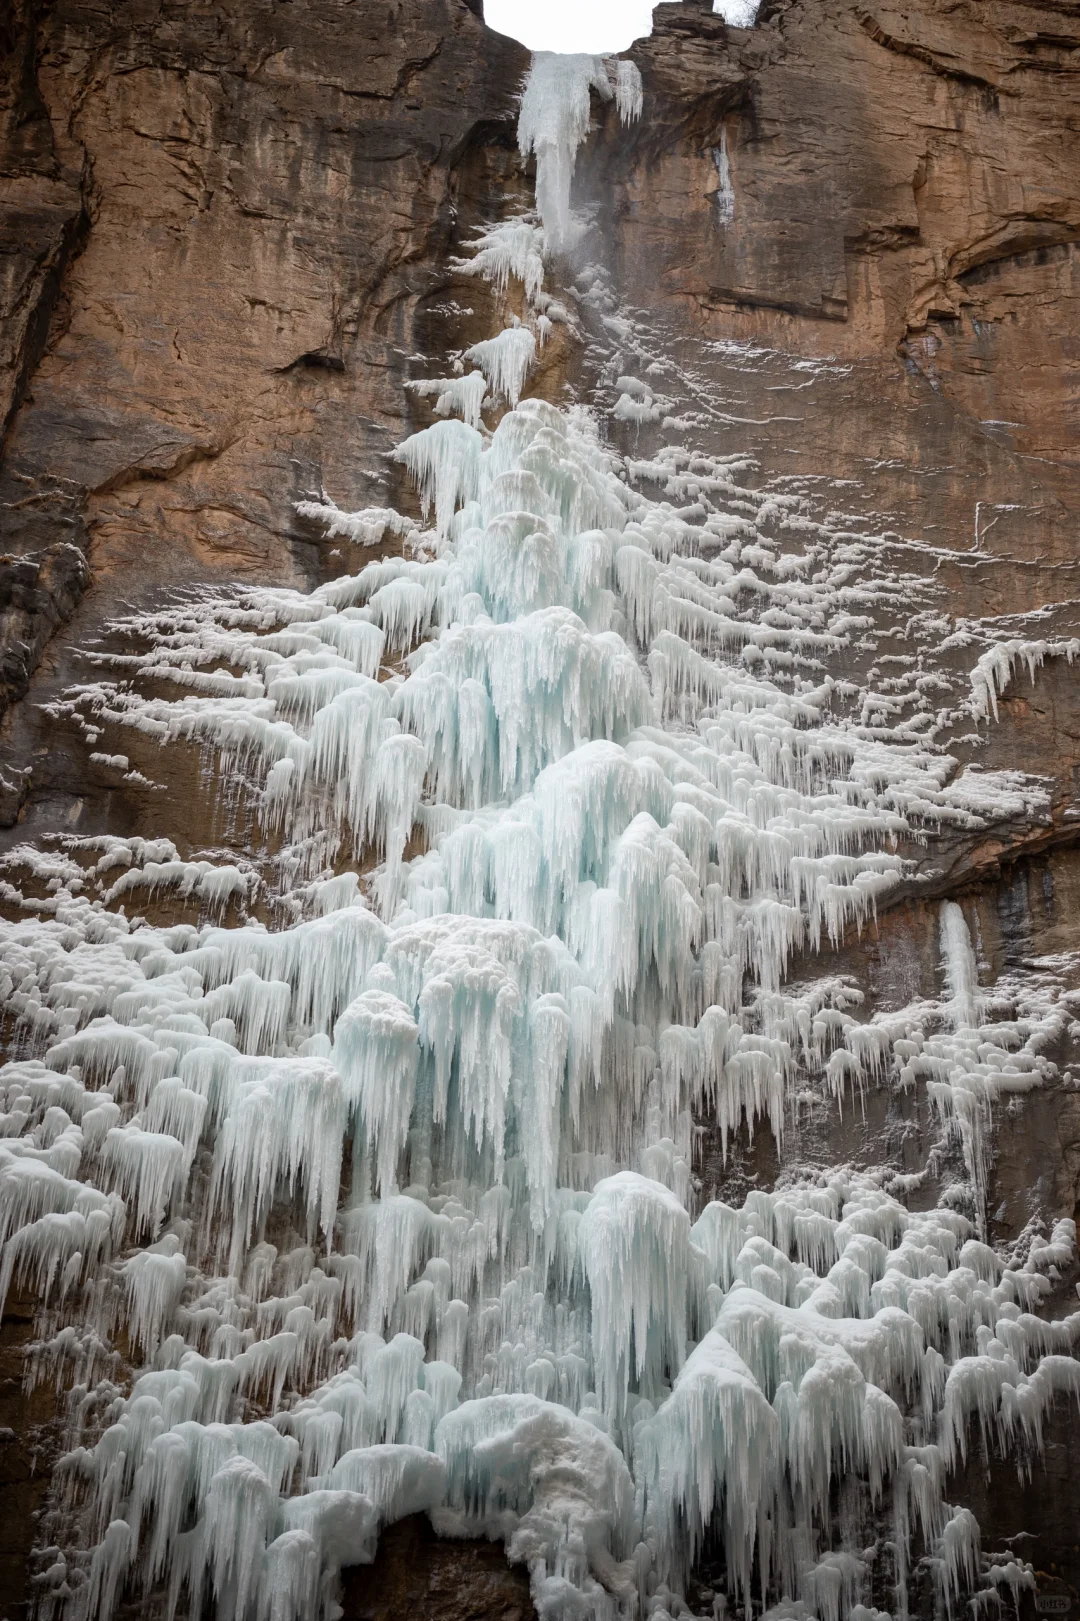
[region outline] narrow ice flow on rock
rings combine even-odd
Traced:
[[[28,1377],[70,1388],[69,1443],[54,1488],[59,1545],[42,1592],[60,1613],[106,1621],[126,1595],[164,1593],[169,1615],[211,1604],[220,1621],[332,1619],[341,1568],[372,1560],[382,1526],[423,1511],[443,1534],[497,1537],[528,1570],[540,1616],[677,1617],[706,1536],[721,1539],[729,1610],[831,1620],[906,1613],[917,1564],[946,1608],[1031,1582],[1022,1564],[988,1577],[973,1515],[948,1501],[951,1474],[977,1434],[1028,1464],[1056,1396],[1080,1397],[1080,1313],[1051,1320],[1039,1308],[1075,1249],[1071,1221],[1011,1256],[985,1242],[985,1198],[995,1107],[1053,1075],[1047,1052],[1073,1017],[1066,967],[1018,987],[1010,1019],[991,1018],[964,909],[941,904],[939,999],[863,1015],[858,992],[836,975],[790,983],[789,968],[864,926],[905,874],[913,841],[980,826],[992,798],[1021,792],[1011,777],[958,789],[950,761],[923,729],[865,724],[838,662],[865,625],[877,587],[838,557],[778,547],[777,524],[808,537],[797,502],[750,491],[730,462],[679,447],[625,462],[587,410],[523,396],[544,332],[544,269],[575,242],[571,179],[597,94],[639,117],[641,84],[629,62],[537,56],[521,101],[520,151],[536,160],[537,214],[490,225],[467,264],[498,291],[520,282],[524,316],[463,356],[473,370],[413,383],[436,419],[397,447],[431,528],[386,509],[345,514],[325,500],[304,505],[330,536],[400,540],[395,554],[311,591],[219,591],[128,623],[131,651],[61,703],[95,733],[196,745],[284,851],[289,926],[225,925],[261,884],[256,870],[135,839],[76,839],[6,857],[0,973],[22,1046],[0,1073],[0,1298],[30,1288],[41,1307]],[[746,1123],[782,1138],[808,1089],[840,1110],[880,1085],[924,1091],[962,1175],[940,1209],[908,1208],[909,1177],[839,1166],[698,1209],[690,1177],[694,1121],[714,1122],[724,1149]],[[1075,647],[1007,642],[989,649],[972,675],[968,715],[988,721],[1013,670]],[[212,922],[151,927],[121,910],[152,895],[196,897]],[[887,1528],[873,1562],[863,1528],[869,1515]],[[620,397],[641,403],[646,385],[625,374]]]

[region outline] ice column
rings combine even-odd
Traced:
[[[521,104],[518,125],[518,144],[523,157],[536,154],[536,206],[543,223],[548,251],[563,253],[573,245],[574,235],[570,206],[570,192],[579,149],[588,135],[591,113],[591,91],[595,88],[604,100],[615,96],[621,121],[625,124],[641,115],[641,79],[634,64],[620,60],[616,69],[616,84],[613,90],[603,57],[537,52],[533,57]]]

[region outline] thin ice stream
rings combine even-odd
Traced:
[[[843,666],[884,587],[863,551],[810,519],[800,497],[752,493],[740,463],[675,444],[632,462],[612,451],[597,410],[523,397],[540,349],[566,311],[544,286],[583,228],[570,209],[572,176],[597,93],[628,123],[642,115],[641,81],[628,61],[538,56],[521,100],[520,149],[536,159],[536,213],[490,224],[463,265],[500,293],[520,283],[525,315],[465,354],[459,374],[413,382],[435,420],[398,446],[430,528],[387,508],[347,514],[323,499],[304,508],[333,537],[394,542],[394,555],[313,590],[213,590],[125,625],[130,647],[58,706],[126,767],[126,737],[202,748],[212,779],[241,797],[282,852],[287,924],[222,926],[264,882],[254,863],[184,858],[170,839],[64,838],[6,857],[0,974],[22,1046],[0,1073],[0,1296],[31,1290],[39,1306],[27,1377],[66,1390],[69,1449],[56,1466],[40,1612],[106,1621],[125,1595],[154,1595],[163,1613],[254,1621],[335,1618],[341,1568],[372,1561],[382,1527],[421,1511],[447,1536],[489,1536],[528,1568],[538,1614],[553,1621],[679,1617],[698,1551],[719,1537],[727,1575],[712,1612],[860,1621],[909,1614],[914,1581],[933,1584],[945,1610],[1016,1597],[1034,1578],[1019,1558],[988,1567],[973,1514],[949,1503],[950,1474],[980,1440],[1031,1468],[1055,1396],[1080,1396],[1080,1313],[1050,1321],[1043,1301],[1075,1253],[1071,1221],[1007,1254],[985,1241],[985,1198],[996,1108],[1054,1076],[1048,1053],[1073,1019],[1071,961],[1015,982],[1008,1019],[988,1006],[963,910],[941,904],[939,998],[873,1011],[842,977],[789,981],[790,966],[867,924],[907,871],[912,846],[1038,799],[1041,789],[1010,774],[963,780],[921,720],[867,723]],[[917,1177],[838,1166],[700,1209],[691,1175],[694,1121],[711,1121],[725,1150],[748,1121],[781,1139],[808,1091],[842,1109],[880,1086],[925,1096],[956,1177],[939,1209],[913,1209]],[[1077,647],[1012,639],[985,648],[963,698],[970,725],[988,725],[1013,674]],[[214,922],[153,928],[127,914],[151,898],[195,901]],[[616,420],[657,422],[656,391],[628,372],[618,380]]]

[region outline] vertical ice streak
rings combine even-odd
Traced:
[[[721,127],[719,144],[713,149],[713,157],[718,177],[718,186],[715,196],[715,204],[720,221],[724,224],[728,224],[734,219],[735,207],[735,196],[731,178],[730,160],[727,145],[727,128]]]
[[[979,992],[978,971],[969,930],[962,908],[955,902],[947,901],[942,904],[940,919],[941,948],[949,1000],[948,1006],[954,1028],[959,1031],[976,1028],[982,1023],[982,999]]]

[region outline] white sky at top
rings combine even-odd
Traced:
[[[531,49],[569,53],[605,54],[625,51],[635,40],[651,34],[653,6],[665,0],[484,0],[485,21],[492,29],[514,37]],[[734,27],[752,27],[759,0],[713,0],[713,10],[720,13]]]
[[[514,37],[531,49],[596,54],[623,51],[636,39],[651,33],[653,0],[484,0],[485,20],[491,28]]]

